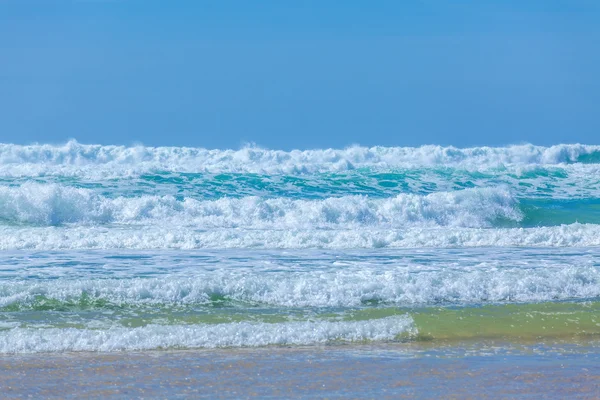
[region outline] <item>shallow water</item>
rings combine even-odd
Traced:
[[[508,398],[593,399],[600,393],[600,355],[593,344],[567,345],[556,342],[551,344],[519,345],[503,342],[464,342],[442,348],[423,345],[392,344],[275,348],[132,352],[39,354],[6,356],[0,359],[0,387],[4,398],[81,398],[346,398]]]
[[[600,334],[600,303],[596,299],[600,290],[600,251],[595,249],[465,248],[459,249],[386,250],[370,251],[263,250],[159,251],[100,251],[4,252],[0,257],[0,351],[5,353],[38,352],[136,350],[164,348],[199,348],[280,345],[300,345],[368,341],[400,342],[473,339],[525,339],[593,337]]]

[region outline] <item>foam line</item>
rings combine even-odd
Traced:
[[[0,353],[33,353],[42,352],[143,350],[173,348],[209,348],[232,347],[252,347],[272,345],[311,345],[332,342],[352,342],[392,340],[402,333],[411,334],[416,333],[412,319],[406,315],[373,320],[355,321],[328,321],[273,323],[255,323],[245,322],[221,324],[177,325],[179,326],[151,325],[135,328],[116,327],[108,330],[65,328],[16,328],[0,331]]]

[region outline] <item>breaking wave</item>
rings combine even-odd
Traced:
[[[281,151],[250,147],[237,150],[210,150],[202,148],[86,145],[71,141],[63,145],[28,145],[0,144],[0,176],[29,176],[53,174],[71,175],[76,174],[137,174],[150,171],[207,172],[217,173],[224,172],[278,173],[295,174],[347,171],[359,168],[387,169],[400,167],[439,166],[478,168],[483,166],[514,165],[590,163],[600,163],[600,146],[576,144],[562,144],[549,147],[536,146],[528,144],[503,147],[483,147],[467,148],[445,147],[432,145],[419,147],[351,147],[344,149],[330,149]]]
[[[98,309],[117,310],[124,313],[149,306],[155,312],[162,308],[167,315],[189,307],[240,304],[246,306],[293,307],[358,307],[370,304],[383,304],[406,307],[416,305],[423,306],[443,304],[475,305],[490,302],[535,302],[595,298],[600,296],[600,269],[589,264],[562,265],[557,262],[541,270],[534,265],[528,267],[477,265],[460,269],[436,266],[424,270],[417,265],[364,265],[328,270],[273,272],[262,269],[238,271],[234,268],[215,271],[198,271],[194,277],[176,277],[113,279],[63,279],[34,283],[0,283],[0,311],[81,311]]]
[[[67,250],[90,249],[132,249],[137,250],[160,249],[245,249],[249,248],[264,249],[362,249],[438,247],[443,248],[468,247],[571,247],[600,246],[600,224],[574,224],[549,227],[488,229],[472,228],[438,228],[374,229],[370,228],[333,230],[319,229],[252,230],[248,229],[216,229],[204,231],[194,229],[158,227],[130,228],[86,227],[63,228],[59,227],[28,228],[0,227],[0,250]]]
[[[189,226],[200,229],[215,228],[290,229],[315,228],[389,227],[422,226],[492,227],[497,220],[520,221],[523,217],[515,200],[506,189],[474,189],[452,192],[443,192],[426,195],[400,194],[392,198],[374,199],[364,196],[349,196],[319,200],[307,200],[284,198],[266,198],[254,196],[239,198],[223,198],[215,200],[178,199],[174,196],[106,197],[87,189],[81,189],[53,184],[27,183],[17,187],[0,187],[0,218],[6,223],[51,226],[66,224],[131,224]]]
[[[412,319],[408,316],[394,316],[380,319],[360,321],[326,321],[274,323],[263,323],[243,322],[223,324],[173,325],[151,325],[135,328],[116,327],[106,330],[67,328],[15,328],[0,332],[0,353],[24,353],[47,352],[143,350],[173,348],[209,348],[232,347],[251,347],[273,345],[312,345],[333,342],[355,342],[392,340],[404,333],[412,335],[415,331]]]

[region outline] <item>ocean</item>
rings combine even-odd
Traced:
[[[600,146],[574,145],[459,148],[434,146],[321,149],[287,152],[250,147],[237,150],[208,150],[203,148],[86,145],[71,141],[62,145],[0,144],[0,354],[138,351],[301,347],[303,352],[327,346],[393,344],[399,348],[421,343],[436,350],[454,342],[499,340],[510,343],[594,340],[600,332]]]

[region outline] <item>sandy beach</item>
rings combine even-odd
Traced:
[[[571,398],[592,399],[600,396],[600,352],[593,345],[527,345],[517,346],[497,343],[477,344],[456,344],[443,348],[428,348],[424,345],[394,344],[279,348],[163,351],[140,352],[4,355],[0,361],[0,387],[4,398],[300,398],[526,398]]]

